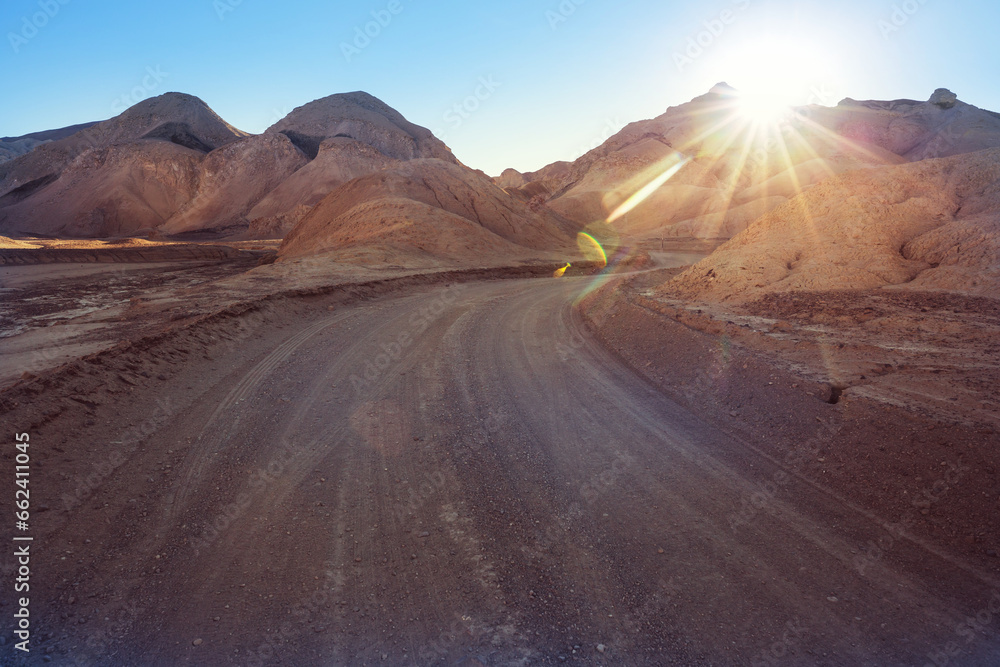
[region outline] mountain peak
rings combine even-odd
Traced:
[[[709,94],[716,95],[730,96],[740,92],[736,89],[725,82],[719,82],[710,89]]]
[[[283,133],[312,159],[318,155],[320,145],[325,139],[340,138],[355,140],[373,147],[391,158],[406,160],[422,157],[432,157],[454,162],[450,150],[427,129],[411,123],[398,111],[367,92],[356,91],[327,96],[299,107],[266,130],[265,133]]]
[[[172,118],[187,117],[195,114],[207,112],[215,115],[214,111],[201,99],[193,95],[176,92],[168,92],[158,96],[146,98],[130,107],[120,114],[117,118],[129,117],[143,115],[153,115]]]
[[[938,88],[932,95],[928,102],[942,109],[951,109],[959,102],[958,97],[956,94],[945,88]]]
[[[372,122],[376,122],[382,119],[396,125],[409,124],[399,112],[378,98],[364,91],[355,91],[346,93],[339,93],[320,98],[296,108],[289,114],[269,128],[265,132],[282,132],[294,126],[299,132],[308,127],[311,133],[327,133],[344,119],[365,119]]]
[[[193,95],[175,92],[170,92],[140,101],[116,117],[95,126],[89,138],[91,144],[110,145],[144,138],[163,139],[206,153],[218,147],[250,135],[235,128],[225,121],[201,99]]]
[[[402,116],[398,111],[391,107],[380,99],[369,93],[364,91],[351,91],[353,92],[340,93],[334,94],[317,100],[312,104],[321,104],[346,106],[351,105],[356,106],[389,116]]]

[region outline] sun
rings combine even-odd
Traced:
[[[796,101],[787,91],[779,88],[759,87],[740,91],[735,98],[741,115],[748,120],[756,124],[765,125],[777,124],[791,114]]]
[[[720,67],[724,68],[723,79],[736,88],[735,102],[741,115],[751,122],[768,125],[779,123],[791,114],[793,108],[818,101],[814,91],[826,85],[831,75],[832,60],[824,55],[819,45],[794,38],[772,36],[740,44],[725,54],[720,53]]]

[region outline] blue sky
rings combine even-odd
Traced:
[[[5,0],[0,7],[0,70],[3,76],[0,137],[111,117],[141,98],[175,90],[199,96],[229,122],[246,131],[259,132],[298,105],[338,92],[366,89],[414,121],[440,133],[464,163],[496,175],[507,166],[529,171],[559,159],[573,159],[629,122],[653,117],[706,91],[721,79],[739,88],[781,89],[796,100],[834,104],[845,96],[860,99],[928,98],[936,87],[951,87],[963,101],[1000,112],[1000,41],[996,36],[1000,12],[997,2],[967,0],[845,0],[818,2],[783,0],[717,0],[689,3],[633,0],[510,0],[500,3],[412,0],[364,0],[347,3],[312,0],[176,0],[170,3],[67,0]]]

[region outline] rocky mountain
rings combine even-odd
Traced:
[[[760,218],[753,225],[663,288],[690,298],[720,301],[746,301],[770,292],[848,290],[883,288],[954,291],[995,297],[1000,286],[1000,148],[945,158],[931,158],[908,164],[854,171],[829,179]]]
[[[279,252],[279,259],[285,260],[332,252],[340,256],[359,253],[370,261],[393,262],[434,262],[445,261],[472,264],[488,262],[490,257],[513,257],[533,255],[549,251],[576,254],[574,243],[577,226],[547,210],[532,211],[525,203],[496,186],[489,177],[450,160],[431,158],[413,160],[346,183],[327,195],[286,237]]]
[[[197,169],[206,153],[247,136],[224,121],[198,98],[173,92],[142,101],[117,117],[86,128],[67,137],[38,146],[25,155],[0,164],[0,230],[11,233],[38,233],[54,235],[103,236],[128,233],[159,227],[193,196],[198,179]]]
[[[367,93],[355,92],[329,96],[299,107],[265,131],[265,135],[285,135],[310,158],[308,165],[258,201],[246,216],[251,235],[281,238],[315,205],[333,189],[352,180],[408,160],[431,158],[458,163],[449,148],[428,130],[407,121],[399,112]]]
[[[281,238],[314,206],[335,188],[349,181],[409,160],[431,158],[457,163],[449,149],[428,130],[408,122],[400,113],[367,93],[355,92],[329,96],[300,107],[258,136],[248,137],[209,154],[201,165],[197,188],[191,200],[161,226],[162,233],[173,234],[209,231],[217,235],[236,234],[254,238]]]
[[[280,238],[314,205],[340,184],[407,160],[427,157],[457,163],[449,149],[428,130],[408,122],[401,114],[368,94],[358,92],[327,97],[298,108],[261,135],[253,137],[230,126],[197,97],[173,93],[143,101],[116,118],[101,123],[17,139],[9,150],[26,153],[0,165],[0,229],[10,233],[70,234],[84,237],[143,232],[171,234],[194,233],[261,235]]]
[[[312,159],[317,157],[323,140],[334,138],[346,138],[371,146],[387,157],[402,161],[420,158],[434,158],[456,162],[449,148],[428,130],[409,122],[397,111],[368,93],[354,92],[326,97],[297,108],[265,131],[265,134],[285,134]]]
[[[247,227],[246,215],[261,199],[309,162],[307,156],[284,134],[266,134],[241,139],[211,152],[202,159],[197,168],[197,184],[192,195],[158,230],[162,233],[170,235],[211,230],[220,235],[229,231],[242,232]]]
[[[35,180],[0,197],[0,229],[9,234],[96,238],[133,234],[156,229],[190,199],[197,186],[199,166],[204,155],[197,151],[166,141],[147,140],[87,150],[57,172]],[[47,147],[42,146],[26,158]]]
[[[929,219],[940,238],[966,235],[988,249],[994,211],[948,179],[979,184],[980,172],[966,173],[956,157],[973,155],[984,174],[1000,141],[1000,115],[966,104],[942,88],[927,101],[860,102],[845,100],[836,107],[799,108],[774,126],[755,123],[741,109],[738,93],[722,83],[706,94],[651,120],[634,123],[574,162],[558,162],[526,175],[510,169],[494,180],[461,164],[444,143],[378,99],[359,92],[328,96],[300,107],[258,136],[235,130],[198,98],[173,92],[144,101],[109,121],[17,139],[46,142],[0,165],[0,233],[100,237],[141,234],[286,239],[281,256],[296,257],[348,247],[373,249],[383,237],[399,254],[442,258],[475,257],[477,252],[566,250],[579,227],[608,222],[625,238],[653,238],[667,235],[746,239],[743,230],[789,234],[811,219],[835,228],[863,219],[874,225],[873,211],[915,211],[886,247],[914,243],[911,252],[944,253],[924,235]],[[889,284],[895,284],[923,254],[874,270]],[[809,253],[802,247],[774,271],[789,271]],[[855,266],[831,253],[831,266]],[[768,286],[775,281],[768,275],[754,280]],[[924,194],[898,195],[899,187]],[[861,274],[842,269],[855,282]],[[874,253],[877,243],[858,252]],[[793,234],[781,243],[799,242]]]
[[[399,161],[382,153],[370,145],[345,137],[323,139],[317,157],[282,182],[258,201],[246,216],[250,225],[248,235],[259,238],[281,238],[307,213],[327,195],[340,185],[399,163]]]
[[[869,101],[863,102],[846,99],[833,109],[818,108],[810,115],[813,121],[839,135],[860,145],[884,149],[911,161],[958,155],[1000,146],[1000,114],[980,109],[960,101],[956,95],[947,89],[938,89],[927,102],[900,100],[888,102]]]
[[[59,174],[73,159],[87,151],[129,143],[150,140],[165,141],[204,153],[247,135],[226,123],[201,100],[193,96],[176,93],[167,94],[142,101],[115,118],[87,127],[66,137],[39,146],[23,157],[0,165],[0,197],[15,189],[24,187],[37,179]]]
[[[82,123],[52,130],[48,130],[31,133],[17,137],[4,137],[0,138],[0,142],[12,142],[24,140],[33,140],[40,143],[44,143],[63,139],[84,130],[89,128],[99,123],[95,122]]]
[[[6,137],[0,138],[0,163],[16,158],[29,152],[39,145],[65,138],[93,126],[96,122],[90,122],[52,130],[32,133],[18,137]]]
[[[570,164],[556,163],[535,174],[521,175],[510,169],[497,182],[523,199],[541,199],[558,212],[582,224],[607,219],[633,195],[679,164],[681,169],[615,223],[620,232],[630,237],[691,236],[705,238],[731,238],[766,213],[828,178],[853,170],[886,166],[933,157],[942,157],[1000,146],[1000,115],[965,104],[947,90],[937,90],[929,101],[861,102],[846,99],[836,107],[811,106],[795,109],[774,128],[756,124],[741,111],[738,92],[721,83],[704,96],[669,110],[658,118],[630,124],[602,145]]]
[[[486,256],[517,256],[557,249],[564,255],[572,250],[576,226],[558,215],[504,191],[483,174],[460,164],[444,143],[370,94],[356,92],[325,97],[298,108],[260,135],[249,135],[232,128],[198,98],[172,93],[140,103],[120,116],[42,145],[0,167],[0,231],[14,235],[33,233],[58,236],[99,237],[142,234],[194,238],[282,238],[293,229],[281,251],[283,259],[351,248],[366,253],[394,254],[409,261],[483,261]]]

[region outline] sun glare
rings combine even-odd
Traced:
[[[764,125],[775,124],[791,113],[791,109],[795,102],[791,96],[780,90],[757,88],[739,92],[737,99],[741,115],[753,122]]]
[[[764,124],[775,124],[790,114],[793,107],[826,102],[817,92],[827,89],[831,63],[815,45],[788,39],[765,39],[745,45],[725,55],[723,60],[727,63],[724,79],[737,90],[736,102],[741,113],[748,121]]]
[[[641,204],[672,178],[688,163],[689,159],[678,153],[665,160],[666,165],[663,172],[624,202],[608,217],[607,222],[612,223],[629,213]]]

